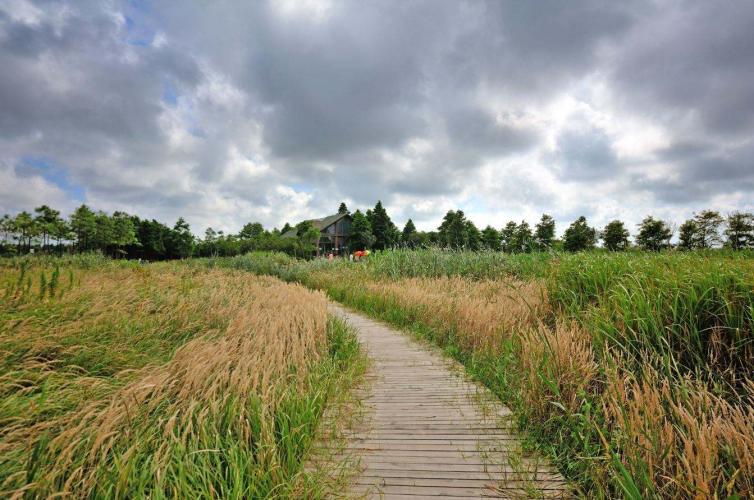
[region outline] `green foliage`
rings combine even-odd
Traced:
[[[401,234],[401,242],[405,247],[412,248],[416,247],[419,244],[420,240],[417,230],[411,218],[409,218],[404,227]]]
[[[380,250],[390,248],[397,244],[400,239],[399,233],[396,227],[388,215],[381,202],[379,200],[368,217],[371,225],[371,231],[374,236],[373,248]]]
[[[620,426],[603,420],[601,392],[579,394],[580,407],[574,414],[555,408],[545,421],[531,418],[530,405],[520,391],[520,380],[524,375],[514,341],[501,347],[501,354],[496,356],[465,350],[455,339],[451,325],[441,327],[418,324],[416,311],[381,294],[369,292],[368,280],[391,280],[412,277],[458,276],[482,280],[510,277],[543,280],[552,306],[552,317],[543,318],[544,323],[554,323],[557,318],[575,320],[591,335],[595,359],[600,369],[600,381],[611,369],[617,352],[627,380],[643,380],[643,369],[658,373],[671,384],[672,404],[688,404],[688,381],[698,381],[731,403],[739,401],[747,394],[742,384],[754,363],[754,254],[747,251],[711,251],[663,253],[633,251],[614,253],[595,251],[577,254],[543,253],[509,255],[497,252],[475,252],[430,249],[413,251],[403,250],[377,253],[363,265],[306,263],[287,260],[282,266],[267,266],[267,272],[314,286],[323,286],[333,298],[397,325],[412,330],[443,347],[512,408],[519,424],[559,463],[561,470],[584,489],[586,495],[650,497],[662,493],[641,457],[624,449]],[[541,363],[535,367],[537,380],[557,395],[558,372],[553,370],[546,351]],[[717,456],[718,466],[728,469],[735,478],[735,459]],[[657,436],[646,435],[650,447]],[[606,471],[611,471],[612,478],[605,483]],[[320,279],[324,273],[336,279]]]
[[[532,251],[534,247],[534,238],[530,226],[526,221],[522,221],[516,228],[508,239],[507,251],[514,253],[527,253]]]
[[[264,228],[262,224],[258,222],[249,223],[245,224],[237,236],[241,239],[250,239],[259,238],[264,232]]]
[[[543,214],[539,222],[536,224],[535,229],[534,237],[537,247],[541,250],[547,250],[551,248],[553,244],[555,236],[555,221],[549,214]]]
[[[361,211],[357,209],[352,218],[351,227],[351,233],[349,239],[349,246],[351,251],[364,250],[372,247],[376,239],[372,231],[371,224],[366,216]]]
[[[477,228],[472,221],[466,219],[465,228],[466,237],[465,248],[471,251],[476,251],[480,250],[481,246],[481,233]]]
[[[301,468],[325,406],[342,398],[355,379],[363,373],[365,361],[353,330],[339,320],[328,320],[326,346],[305,377],[294,371],[274,383],[276,405],[262,405],[260,398],[240,397],[231,391],[221,393],[209,404],[190,405],[184,426],[169,427],[174,415],[161,405],[148,412],[137,405],[124,405],[130,409],[126,426],[113,435],[106,460],[90,455],[91,428],[71,436],[59,482],[44,482],[44,473],[54,467],[58,456],[47,448],[51,438],[72,426],[62,427],[80,408],[96,403],[96,410],[107,408],[113,394],[128,383],[149,374],[171,360],[179,348],[194,337],[225,329],[234,317],[213,316],[214,281],[198,286],[199,270],[188,263],[173,265],[132,266],[128,274],[107,275],[110,270],[124,265],[92,253],[58,258],[48,256],[23,257],[0,260],[0,288],[7,294],[24,294],[24,300],[2,300],[0,323],[9,327],[0,338],[0,422],[4,423],[0,462],[0,480],[5,497],[18,487],[22,497],[66,496],[59,492],[72,490],[63,482],[84,470],[95,478],[91,498],[196,497],[269,498],[322,497],[319,481]],[[98,284],[61,299],[61,275],[68,274],[71,287],[85,273]],[[274,446],[274,455],[256,439],[266,424]],[[11,447],[9,433],[29,429],[29,437]],[[17,328],[28,328],[39,335],[14,334]],[[241,421],[255,434],[239,432]],[[32,277],[38,278],[39,288],[30,286]],[[293,259],[277,254],[274,259]],[[124,276],[129,286],[122,286]]]
[[[181,217],[180,217],[175,224],[172,231],[167,233],[166,250],[168,254],[178,258],[186,258],[191,256],[193,252],[195,242],[188,223]]]
[[[613,251],[625,250],[629,244],[628,237],[629,239],[629,232],[625,227],[623,222],[618,220],[613,220],[607,224],[601,235],[606,249]]]
[[[482,244],[485,249],[493,251],[499,251],[502,249],[501,242],[501,237],[499,232],[494,228],[488,225],[482,230],[481,235]]]
[[[476,251],[482,248],[482,235],[472,221],[468,220],[462,210],[452,211],[447,212],[441,224],[438,229],[438,239],[441,246],[452,249],[457,250],[463,249]]]
[[[739,250],[754,246],[754,214],[736,211],[728,215],[727,226],[725,233],[727,240],[726,244],[735,250]]]
[[[502,249],[507,252],[512,253],[516,247],[515,236],[516,238],[517,224],[513,221],[509,221],[503,228],[500,233],[501,237],[501,241]]]
[[[680,226],[679,231],[679,242],[678,247],[684,250],[690,250],[695,248],[696,242],[696,237],[697,229],[696,224],[694,220],[687,220]]]
[[[659,251],[670,246],[670,240],[672,236],[672,231],[664,221],[655,218],[651,216],[647,216],[642,222],[639,227],[639,232],[636,237],[636,242],[638,246],[644,250],[651,251]]]
[[[338,209],[338,214],[347,214],[350,212],[349,211],[345,203],[346,202],[341,202]]]
[[[694,215],[694,220],[696,228],[695,237],[695,246],[702,249],[711,248],[720,243],[721,239],[719,229],[724,220],[717,211],[711,210],[704,210]]]
[[[593,248],[595,244],[597,234],[596,230],[588,225],[585,217],[581,216],[568,227],[564,234],[564,249],[570,252],[574,252],[586,250]]]

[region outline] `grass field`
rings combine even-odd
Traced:
[[[261,254],[207,261],[211,267],[227,267],[274,275],[324,291],[337,300],[416,333],[444,347],[514,410],[520,425],[538,447],[549,454],[585,495],[677,498],[746,497],[754,494],[754,257],[751,253],[629,253],[545,254],[458,253],[430,250],[385,252],[360,263],[294,260],[282,255]]]
[[[302,461],[326,402],[341,393],[363,369],[363,359],[352,331],[327,315],[325,295],[273,278],[179,263],[142,266],[90,257],[66,259],[21,259],[0,261],[0,496],[99,498],[166,497],[315,497],[322,494],[319,481],[302,472]]]

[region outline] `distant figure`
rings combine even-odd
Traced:
[[[334,257],[333,253],[332,252],[328,254],[328,261],[333,261]]]
[[[353,262],[354,258],[354,254],[352,253],[350,253],[349,256],[349,261]]]
[[[369,250],[360,250],[355,252],[354,253],[354,257],[356,261],[360,261],[363,258],[367,257],[369,254]]]

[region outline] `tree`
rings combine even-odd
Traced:
[[[739,250],[754,245],[754,214],[736,211],[728,215],[727,222],[727,228],[724,230],[727,237],[727,243],[733,250]]]
[[[723,219],[717,211],[709,210],[705,210],[694,215],[694,221],[697,229],[696,234],[696,246],[703,249],[712,247],[722,241],[719,233],[719,226],[723,223]]]
[[[501,251],[501,240],[500,233],[494,228],[489,225],[482,230],[481,235],[482,245],[486,248],[493,251]]]
[[[351,228],[351,233],[349,239],[349,246],[351,251],[360,250],[364,250],[370,248],[376,239],[372,233],[371,225],[368,219],[358,208],[352,217]]]
[[[36,217],[35,220],[42,238],[42,248],[45,249],[48,247],[51,233],[54,231],[56,225],[61,220],[59,211],[53,209],[46,205],[43,205],[35,208]]]
[[[658,251],[668,247],[673,233],[669,226],[663,221],[655,218],[651,216],[647,216],[639,226],[639,232],[636,238],[636,242],[642,249],[652,251]]]
[[[373,247],[380,250],[389,248],[395,244],[399,237],[399,232],[383,207],[381,201],[378,201],[371,213],[371,231],[375,238]]]
[[[465,246],[468,250],[477,251],[481,248],[481,233],[472,221],[467,219],[465,222],[465,226],[466,238]]]
[[[0,231],[3,235],[3,242],[7,243],[10,237],[15,231],[14,222],[12,218],[6,213],[0,220]]]
[[[131,217],[127,214],[123,212],[114,212],[112,217],[113,233],[113,237],[112,244],[116,247],[116,252],[124,254],[123,247],[137,243],[136,232]]]
[[[73,237],[71,229],[68,223],[63,219],[59,218],[56,222],[51,228],[50,237],[55,239],[57,248],[59,253],[62,253],[62,247],[61,242],[64,240],[68,240]]]
[[[264,228],[261,223],[257,222],[249,223],[245,224],[237,236],[241,239],[254,239],[260,237],[264,232]]]
[[[549,214],[543,214],[539,222],[535,226],[534,238],[538,248],[541,250],[546,250],[552,247],[555,235],[555,221]]]
[[[468,236],[468,228],[463,210],[454,211],[450,209],[446,214],[441,224],[438,228],[438,234],[441,244],[446,247],[454,249],[461,249],[467,244]]]
[[[341,202],[337,213],[340,214],[347,214],[350,212],[349,211],[345,203],[346,202]]]
[[[304,221],[296,225],[296,230],[298,246],[299,251],[305,256],[311,256],[318,252],[319,239],[321,234],[319,229],[314,226],[311,221]]]
[[[679,247],[686,250],[690,250],[694,248],[696,244],[697,234],[697,227],[695,222],[692,218],[682,223],[679,229]]]
[[[291,225],[287,222],[286,222],[283,227],[280,231],[280,234],[284,234],[292,229],[293,229]]]
[[[84,251],[92,248],[93,241],[95,237],[97,226],[94,212],[87,205],[83,204],[73,212],[70,218],[71,229],[75,234],[77,244],[79,251]]]
[[[629,244],[628,237],[629,239],[629,232],[625,227],[623,222],[619,220],[613,220],[606,225],[601,235],[606,249],[613,251],[625,250]]]
[[[504,228],[500,231],[502,250],[511,253],[515,250],[515,237],[517,229],[517,224],[513,221],[509,221]]]
[[[21,211],[14,219],[13,226],[15,230],[18,241],[18,248],[19,254],[22,249],[28,251],[31,249],[32,239],[36,234],[37,230],[37,226],[35,221],[31,214],[25,211]]]
[[[102,211],[98,211],[95,215],[95,232],[93,241],[94,247],[100,249],[103,253],[107,253],[108,247],[115,245],[115,227],[114,220],[106,213]]]
[[[191,256],[193,252],[195,243],[194,237],[190,230],[189,224],[180,216],[169,235],[167,252],[169,258],[187,258]]]
[[[531,251],[533,246],[533,235],[530,226],[526,221],[522,221],[516,228],[510,243],[510,251],[517,253],[527,253]]]
[[[597,231],[588,225],[585,216],[580,216],[577,220],[572,223],[566,230],[564,234],[564,249],[571,252],[575,252],[590,249],[594,246],[596,239]]]
[[[402,243],[406,246],[410,248],[414,248],[417,244],[419,240],[418,234],[415,226],[412,219],[408,219],[402,231],[401,238]]]

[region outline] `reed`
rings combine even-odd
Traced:
[[[105,264],[100,268],[69,266],[75,285],[62,296],[48,293],[53,279],[46,280],[46,295],[31,294],[3,302],[0,318],[0,488],[3,496],[131,497],[213,497],[318,496],[316,481],[300,481],[301,464],[327,400],[337,391],[341,391],[364,365],[354,334],[341,323],[328,317],[324,295],[268,277],[252,277],[245,273],[179,264],[129,266]],[[21,273],[38,272],[47,262],[2,267],[0,283],[14,287]]]
[[[259,255],[213,262],[217,266],[237,267],[271,274],[326,291],[331,297],[434,341],[466,365],[469,372],[490,387],[514,410],[518,424],[587,495],[674,498],[745,497],[754,495],[752,461],[754,428],[751,368],[754,364],[754,254],[722,251],[651,254],[641,252],[513,255],[425,250],[378,253],[361,263],[284,260],[263,256],[265,265],[253,263]]]

